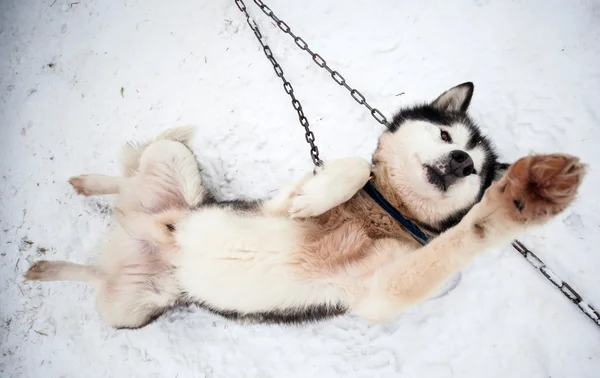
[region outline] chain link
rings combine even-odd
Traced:
[[[292,84],[286,79],[282,68],[276,60],[270,48],[263,38],[258,26],[250,16],[243,1],[244,0],[235,0],[236,5],[245,16],[248,24],[254,33],[258,41],[262,47],[265,55],[271,63],[276,74],[282,81],[284,90],[290,97],[292,104],[298,115],[300,123],[303,127],[305,131],[305,140],[310,146],[310,155],[315,167],[321,167],[323,163],[319,156],[319,152],[318,148],[315,144],[315,138],[314,134],[310,129],[310,124],[304,113],[302,106],[295,96]],[[283,23],[279,26],[283,31],[282,25],[288,26]]]
[[[366,107],[377,122],[389,127],[390,125],[387,119],[378,109],[371,106],[362,93],[348,85],[344,77],[337,71],[331,69],[324,58],[319,54],[312,51],[304,40],[292,32],[290,27],[276,16],[271,9],[260,0],[252,0],[268,16],[272,19],[283,32],[291,36],[298,47],[310,54],[315,64],[328,71],[335,82],[349,91],[351,96],[357,103]],[[600,326],[600,313],[589,304],[566,282],[561,279],[545,265],[545,263],[519,241],[515,240],[512,245],[522,256],[556,287],[587,316],[597,325]],[[292,85],[284,78],[282,69],[274,58],[268,45],[264,42],[256,24],[250,17],[242,0],[234,0],[240,10],[245,14],[247,21],[263,48],[266,56],[271,62],[277,75],[282,79],[285,92],[292,97],[292,104],[298,113],[301,125],[305,128],[305,138],[311,147],[311,157],[316,167],[320,167],[323,163],[319,158],[318,150],[314,143],[314,134],[310,131],[308,121],[304,115],[300,102],[294,97]]]
[[[356,89],[351,87],[340,73],[332,69],[321,55],[313,51],[303,39],[296,35],[286,23],[277,17],[271,9],[260,0],[253,0],[256,5],[269,17],[270,17],[283,32],[291,36],[298,47],[302,50],[310,54],[314,63],[318,66],[326,70],[337,84],[347,89],[358,104],[365,106],[367,108],[374,119],[381,124],[389,127],[390,125],[383,113],[369,104],[364,96]]]
[[[572,288],[569,284],[558,277],[552,270],[547,267],[541,259],[530,250],[517,240],[514,240],[512,245],[522,256],[544,276],[562,292],[564,296],[568,298],[572,302],[597,325],[600,326],[600,313],[589,304],[584,301],[580,294]]]

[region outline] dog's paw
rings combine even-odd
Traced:
[[[82,175],[78,176],[72,177],[68,180],[72,187],[73,187],[77,194],[87,196],[91,196],[92,194],[86,179],[88,175]]]
[[[585,165],[581,163],[577,157],[563,154],[549,154],[547,155],[534,155],[521,158],[511,166],[504,178],[495,184],[486,193],[484,200],[493,205],[502,207],[506,216],[511,220],[520,224],[542,224],[561,212],[573,202],[576,197],[578,189],[585,174]]]
[[[327,198],[327,194],[319,189],[319,185],[324,185],[316,181],[314,184],[297,191],[291,200],[291,203],[289,209],[289,215],[293,218],[305,218],[318,216],[335,206],[333,202],[330,198]]]
[[[48,278],[48,276],[53,275],[54,267],[54,263],[50,261],[42,260],[33,264],[24,275],[25,280],[44,280]]]
[[[289,211],[290,216],[294,218],[305,218],[318,216],[335,207],[345,202],[354,196],[359,189],[363,187],[369,178],[370,172],[370,165],[364,159],[356,158],[349,158],[327,162],[322,170],[302,184],[297,190],[291,200]]]

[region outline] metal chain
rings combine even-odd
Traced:
[[[543,276],[545,277],[555,286],[588,317],[600,327],[600,313],[596,310],[588,303],[584,301],[580,294],[573,289],[568,283],[564,281],[550,269],[546,266],[544,262],[539,258],[530,250],[517,240],[512,242],[512,246],[533,266],[540,271]]]
[[[348,90],[350,94],[360,105],[364,105],[370,112],[374,119],[381,124],[389,126],[387,119],[378,109],[371,106],[359,91],[349,86],[343,76],[337,71],[333,70],[319,54],[312,51],[304,40],[292,32],[289,26],[275,15],[271,9],[260,0],[252,0],[268,16],[272,19],[283,32],[291,36],[298,47],[310,54],[314,63],[328,71],[335,82]],[[518,240],[514,240],[511,245],[533,266],[556,287],[587,316],[597,325],[600,326],[600,313],[588,303],[566,282],[561,279],[546,266],[544,262]],[[284,81],[284,89],[292,98],[292,102],[299,115],[301,124],[305,127],[307,141],[311,146],[311,157],[318,168],[322,163],[319,159],[318,150],[314,143],[314,136],[308,127],[308,122],[304,116],[301,105],[294,96],[292,86],[283,76],[283,71],[274,58],[270,49],[264,42],[256,24],[250,17],[242,0],[235,0],[238,7],[246,16],[247,21],[263,48],[267,57],[272,63],[276,73]]]
[[[252,30],[263,49],[266,56],[271,63],[276,74],[282,81],[285,92],[290,96],[292,104],[298,115],[300,123],[304,128],[305,132],[305,140],[310,146],[310,155],[315,167],[321,167],[323,163],[319,156],[319,151],[315,143],[315,137],[313,133],[310,129],[310,125],[308,120],[305,116],[301,103],[295,98],[294,91],[292,84],[286,80],[283,70],[274,57],[272,51],[268,45],[264,40],[260,31],[256,23],[250,16],[243,1],[244,0],[235,0],[236,5],[245,16],[248,24]]]
[[[260,0],[253,0],[256,5],[258,5],[263,12],[272,19],[283,32],[291,36],[298,47],[304,51],[311,55],[312,59],[316,65],[326,70],[331,76],[334,81],[348,90],[353,99],[361,105],[365,106],[376,121],[383,125],[389,127],[389,122],[382,112],[370,105],[367,101],[365,96],[360,93],[357,89],[351,87],[340,73],[334,70],[329,66],[324,58],[319,54],[310,49],[306,41],[292,32],[291,28],[283,21],[276,16],[271,9]]]

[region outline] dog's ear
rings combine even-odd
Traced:
[[[451,112],[465,113],[470,105],[474,90],[474,84],[471,82],[467,82],[456,86],[448,90],[439,96],[431,105],[439,110]]]
[[[511,164],[507,163],[504,163],[496,162],[493,167],[494,174],[493,181],[497,181],[501,179],[505,175],[509,168],[510,168]]]

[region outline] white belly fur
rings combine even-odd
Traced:
[[[338,304],[341,298],[341,289],[323,282],[310,281],[295,274],[292,260],[293,254],[303,242],[303,230],[296,221],[281,217],[272,217],[253,214],[240,214],[227,209],[207,208],[195,212],[177,226],[176,239],[180,248],[173,261],[176,267],[175,276],[182,288],[192,297],[220,310],[234,310],[244,313],[252,313],[327,303]]]

